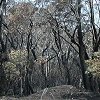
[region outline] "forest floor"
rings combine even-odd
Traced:
[[[45,89],[38,92],[27,97],[22,97],[18,98],[10,97],[3,96],[0,100],[100,100],[100,95],[98,93],[88,92],[87,92],[83,90],[78,89],[70,85],[61,85],[63,86],[58,86],[49,88],[45,88]]]

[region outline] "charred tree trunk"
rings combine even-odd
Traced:
[[[0,96],[4,95],[4,94],[6,87],[5,88],[6,84],[6,78],[4,70],[2,63],[0,63]]]
[[[94,52],[98,52],[99,47],[100,43],[100,33],[98,33],[95,26],[94,17],[94,13],[93,4],[93,0],[90,0],[89,3],[90,7],[91,21],[91,25],[93,37],[93,50]]]
[[[41,88],[43,89],[47,87],[47,78],[46,74],[44,70],[44,65],[45,64],[41,63],[41,72],[44,80],[43,84],[44,83],[42,87]]]
[[[69,47],[67,57],[66,59],[66,54],[65,54],[61,56],[62,60],[62,63],[65,69],[65,85],[67,83],[69,86],[71,84],[70,75],[69,69],[68,66],[68,61],[70,54],[70,49]]]
[[[28,95],[35,93],[34,92],[30,83],[29,80],[28,74],[29,74],[28,68],[27,67],[27,72],[25,78],[25,88],[24,92],[26,93],[23,94]]]
[[[82,75],[83,80],[84,88],[87,89],[86,79],[85,70],[86,72],[85,65],[85,49],[83,41],[83,35],[81,29],[81,7],[79,5],[81,4],[81,0],[78,0],[78,16],[79,14],[78,23],[78,35],[79,49],[79,55],[81,67]]]
[[[4,63],[7,59],[6,52],[6,45],[5,45],[3,40],[2,37],[2,21],[3,13],[1,10],[0,19],[0,95],[4,95],[5,89],[6,79],[5,72],[3,66],[3,61]],[[1,3],[3,2],[3,0],[2,1]],[[0,7],[1,5],[0,3]]]

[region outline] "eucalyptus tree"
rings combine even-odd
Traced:
[[[89,0],[89,7],[90,7],[90,22],[91,22],[92,34],[93,34],[93,52],[97,52],[99,50],[99,46],[100,46],[100,26],[98,24],[96,29],[96,24],[95,21],[96,19],[95,19],[95,15],[94,16],[95,12],[94,11],[95,11],[94,0]],[[97,9],[100,14],[99,2],[98,1],[96,2]],[[100,16],[98,16],[99,18],[97,20],[100,18]],[[97,30],[97,29],[99,29]],[[99,24],[99,23],[98,23]]]
[[[11,54],[14,48],[16,56],[16,52],[20,51],[20,53],[25,53],[25,61],[28,62],[24,64],[18,69],[20,70],[20,74],[14,82],[19,83],[20,81],[20,91],[21,95],[26,94],[24,95],[29,95],[29,94],[34,92],[33,89],[35,85],[39,86],[39,88],[44,88],[50,86],[60,85],[65,84],[72,84],[76,82],[77,80],[77,85],[78,87],[79,83],[84,85],[84,86],[87,90],[86,76],[85,71],[86,73],[86,69],[85,60],[90,58],[88,51],[89,52],[90,43],[88,46],[88,39],[90,39],[90,33],[92,33],[93,38],[93,48],[91,45],[91,47],[94,51],[98,51],[100,39],[99,32],[97,33],[95,22],[94,19],[93,4],[92,0],[88,2],[90,8],[90,12],[86,14],[84,14],[83,8],[84,8],[83,4],[84,5],[82,0],[35,0],[34,3],[34,7],[32,3],[21,2],[16,4],[16,5],[10,7],[8,11],[6,19],[7,23],[7,25],[2,22],[1,26],[1,28],[4,24],[7,29],[8,33],[4,32],[7,37],[8,42],[11,53],[8,54]],[[5,53],[6,41],[5,37],[1,33],[0,37],[0,41],[2,49],[0,50],[4,53],[0,53],[2,54]],[[14,63],[14,67],[17,71],[16,66],[20,66],[20,64],[17,64],[15,60]],[[16,70],[14,73],[16,73],[14,77],[18,74]],[[85,38],[88,33],[89,38]],[[21,59],[19,59],[19,63],[21,63]],[[18,54],[18,59],[19,57],[19,52]],[[14,71],[11,68],[12,72]],[[8,61],[8,65],[9,67],[9,63]],[[83,80],[81,83],[81,79]],[[1,5],[3,2],[2,0]],[[14,87],[17,87],[17,83],[16,86]],[[4,61],[4,59],[1,60]],[[90,18],[89,16],[90,13]],[[22,51],[24,50],[25,52]],[[25,69],[22,68],[24,67]],[[54,83],[51,82],[53,81]]]
[[[6,84],[6,78],[4,70],[3,62],[7,61],[8,59],[7,54],[6,56],[7,52],[6,54],[7,50],[7,44],[6,43],[8,42],[4,41],[3,35],[2,31],[3,33],[2,29],[4,20],[3,15],[5,14],[6,10],[6,0],[0,0],[0,95],[4,95],[6,87],[5,88]]]
[[[71,3],[72,3],[71,5],[70,2],[64,2],[61,1],[59,5],[59,2],[56,6],[57,11],[56,9],[54,13],[52,16],[53,16],[51,21],[51,23],[49,19],[49,21],[52,29],[52,31],[54,35],[55,39],[55,43],[58,49],[58,52],[62,53],[60,54],[63,55],[62,45],[62,41],[61,37],[62,38],[65,40],[66,40],[64,36],[63,38],[63,35],[61,35],[61,30],[63,29],[64,34],[67,34],[67,40],[69,37],[70,42],[72,42],[77,49],[74,50],[78,51],[78,56],[79,54],[81,69],[83,82],[85,89],[86,87],[86,79],[85,70],[86,72],[85,63],[85,59],[89,59],[86,49],[83,39],[83,35],[81,23],[81,14],[82,14],[81,10],[82,6],[81,5],[82,1],[80,0],[75,0],[77,1],[73,1],[77,3],[76,4],[75,6],[72,1]],[[73,27],[71,30],[72,24],[73,26]],[[61,63],[60,61],[59,65],[62,66],[60,65]],[[73,13],[74,15],[74,16],[72,15]],[[66,6],[67,4],[67,8]],[[70,24],[71,26],[69,26]]]

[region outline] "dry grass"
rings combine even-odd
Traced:
[[[4,97],[1,99],[0,100],[100,100],[100,96],[91,92],[86,92],[82,90],[80,90],[70,85],[64,85],[62,86],[58,86],[50,88],[45,88],[47,89],[41,90],[41,91],[31,95],[27,97],[16,98],[8,97]]]

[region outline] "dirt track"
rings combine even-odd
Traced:
[[[16,98],[10,97],[2,97],[2,99],[0,99],[1,100],[100,100],[100,95],[95,93],[95,94],[91,92],[86,92],[78,89],[70,85],[64,85],[62,86],[58,86],[50,88],[47,88],[41,91],[31,95],[27,97]]]

